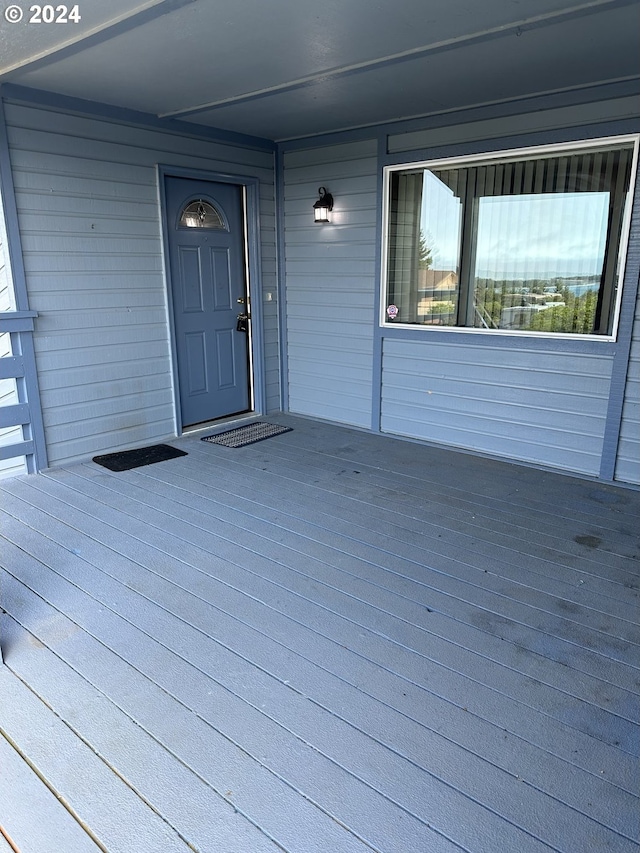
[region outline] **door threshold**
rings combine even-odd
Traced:
[[[183,429],[182,434],[184,437],[197,435],[198,433],[225,426],[243,425],[248,422],[260,416],[256,411],[250,411],[225,417],[187,427]]]

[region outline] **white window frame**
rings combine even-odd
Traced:
[[[617,136],[504,150],[472,155],[404,162],[383,167],[380,307],[379,326],[386,330],[393,329],[420,330],[427,334],[437,333],[527,337],[611,342],[617,339],[625,269],[628,249],[632,209],[636,183],[640,143],[640,133]],[[617,293],[614,307],[610,335],[558,332],[479,328],[470,326],[432,326],[425,324],[387,321],[387,290],[389,231],[389,209],[391,177],[392,173],[427,168],[462,167],[508,160],[547,156],[551,157],[562,153],[575,154],[585,151],[616,146],[621,144],[633,144],[633,153],[627,198],[625,203],[618,255]]]

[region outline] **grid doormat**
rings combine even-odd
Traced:
[[[186,455],[185,451],[164,444],[160,444],[136,449],[93,457],[94,462],[114,472],[120,472],[164,461]]]
[[[236,448],[255,443],[279,434],[291,431],[291,427],[261,422],[257,422],[249,425],[232,429],[227,431],[202,438],[202,441],[219,444],[231,448]]]

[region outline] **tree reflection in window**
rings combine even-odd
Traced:
[[[386,287],[383,304],[392,307],[384,321],[389,323],[552,334],[613,335],[622,281],[623,256],[629,219],[630,186],[635,139],[588,145],[574,151],[549,147],[503,158],[499,153],[485,162],[478,158],[388,167]]]

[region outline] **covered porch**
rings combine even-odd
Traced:
[[[1,580],[0,759],[0,850],[27,853],[179,853],[328,853],[451,853],[634,852],[638,838],[638,514],[638,491],[306,419],[280,415],[271,418],[294,431],[237,450],[205,443],[195,434],[171,442],[189,455],[116,475],[88,461],[2,482],[3,568]]]

